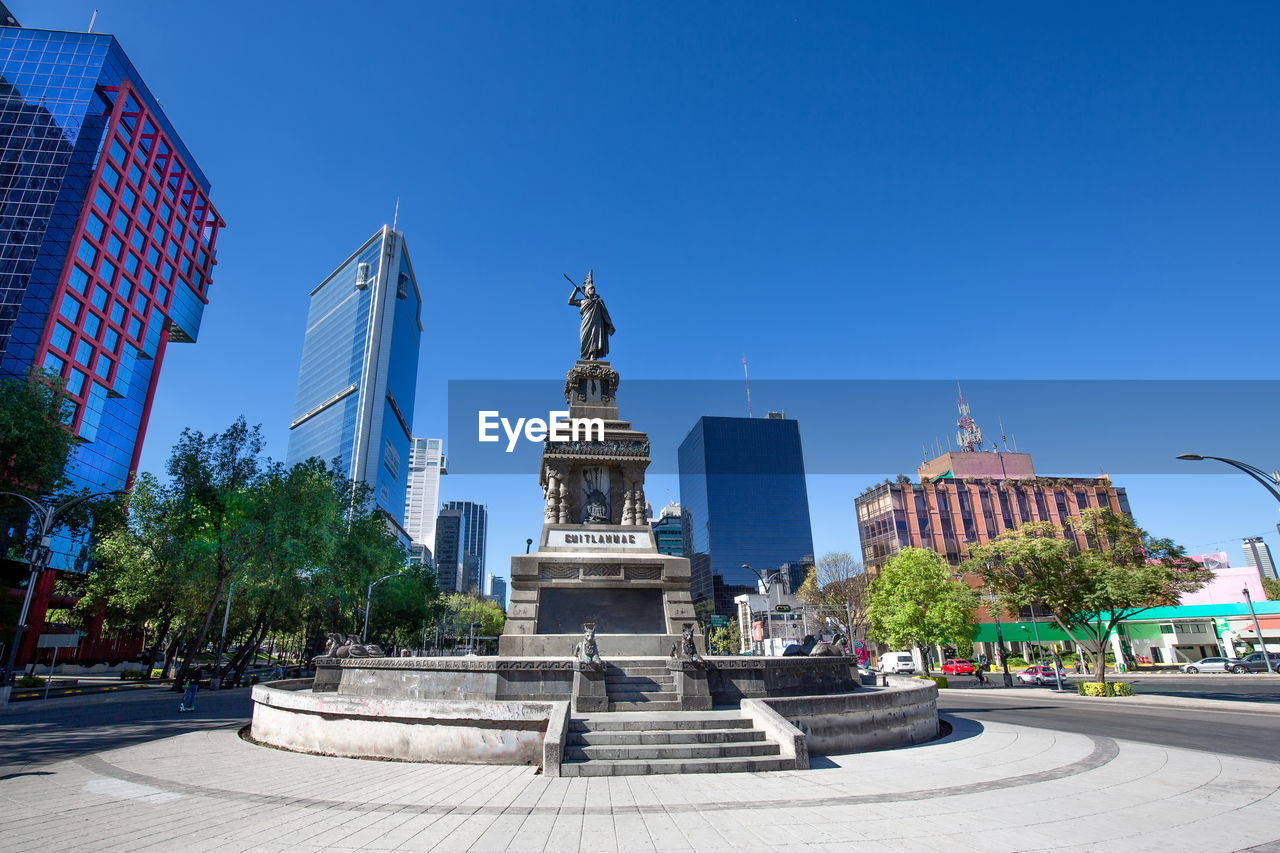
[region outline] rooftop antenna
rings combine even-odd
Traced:
[[[392,231],[396,230],[398,219],[399,197],[397,197],[395,203],[393,218]]]
[[[1010,439],[1013,445],[1013,452],[1017,453],[1018,449],[1016,441],[1016,436],[1012,435],[1011,434]]]
[[[998,426],[1001,434],[1000,438],[1005,452],[1008,452],[1009,448],[1008,443],[1008,439],[1003,428],[1002,419],[998,418]]]
[[[96,20],[98,14],[98,10],[94,9],[92,13],[87,32],[89,33],[93,33]]]
[[[749,375],[748,368],[748,362],[745,352],[742,357],[746,395],[746,400],[749,418],[753,418],[753,414],[751,401]]]
[[[980,450],[983,444],[982,432],[970,415],[970,407],[964,397],[959,383],[957,383],[957,406],[960,416],[957,421],[956,443],[960,446],[961,452],[976,452]]]

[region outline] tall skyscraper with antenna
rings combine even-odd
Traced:
[[[327,461],[337,459],[348,477],[370,485],[376,506],[392,521],[407,545],[409,540],[404,524],[420,342],[422,300],[403,235],[385,224],[311,291],[287,459],[289,465],[314,457]]]

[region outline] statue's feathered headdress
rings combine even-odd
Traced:
[[[589,270],[583,285],[584,288],[589,286],[593,286],[593,270],[589,268]]]

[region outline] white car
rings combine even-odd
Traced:
[[[880,656],[879,661],[879,667],[882,673],[898,673],[913,674],[915,669],[913,657],[910,652],[890,652]]]
[[[1238,664],[1238,660],[1221,657],[1207,657],[1191,663],[1185,664],[1180,668],[1182,672],[1192,674],[1203,672],[1230,672],[1234,666]]]

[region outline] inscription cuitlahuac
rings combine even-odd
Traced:
[[[606,534],[584,533],[564,533],[563,540],[566,545],[581,544],[637,544],[636,534]]]

